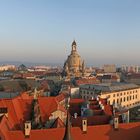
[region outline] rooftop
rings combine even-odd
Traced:
[[[101,90],[103,92],[110,92],[121,91],[126,90],[139,88],[139,86],[135,84],[127,83],[103,83],[99,84],[86,84],[85,86],[91,87],[89,86],[91,86],[97,90]]]
[[[87,129],[87,133],[83,133],[79,127],[72,127],[71,130],[72,135],[74,140],[92,140],[90,139],[99,140],[139,140],[140,136],[139,129],[140,131],[140,123],[130,123],[128,124],[119,124],[119,130],[117,131],[115,131],[111,125],[106,125],[92,126],[88,126]],[[37,140],[39,139],[44,140],[48,139],[49,140],[62,140],[63,138],[65,129],[63,128],[57,128],[52,129],[36,130],[31,130],[30,136],[29,138],[25,138],[24,133],[21,131],[8,131],[7,134],[8,135],[6,140],[26,140],[24,139],[31,140]]]

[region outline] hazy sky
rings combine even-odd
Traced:
[[[63,63],[67,56],[70,52],[73,39],[77,41],[78,46],[78,50],[80,54],[87,64],[95,65],[110,64],[114,63],[118,65],[125,64],[140,64],[140,0],[0,0],[0,61],[16,61],[56,63]]]

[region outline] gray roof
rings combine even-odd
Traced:
[[[12,98],[17,96],[21,93],[17,92],[13,93],[7,92],[0,92],[0,99],[5,98]]]
[[[99,84],[95,84],[91,86],[95,88],[93,89],[99,90],[103,92],[113,92],[122,91],[126,90],[139,88],[139,86],[135,84],[129,83],[103,83]],[[86,85],[89,86],[90,86],[90,84]]]

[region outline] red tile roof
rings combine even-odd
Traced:
[[[47,122],[45,121],[49,120],[49,117],[53,114],[50,114],[57,110],[62,110],[60,111],[66,112],[66,111],[63,106],[60,105],[57,101],[55,97],[41,97],[37,99],[39,100],[38,101],[40,108],[41,117],[43,122]]]
[[[139,140],[140,138],[140,132],[139,134],[140,127],[140,123],[132,123],[128,124],[119,124],[119,130],[117,131],[115,131],[111,125],[105,125],[93,126],[89,126],[87,129],[87,133],[83,133],[79,127],[74,127],[71,129],[72,135],[74,140],[95,140]],[[10,131],[7,133],[9,136],[6,140],[26,140],[24,139],[33,140],[39,140],[37,139],[43,140],[47,140],[45,139],[52,140],[62,140],[63,138],[65,129],[63,128],[57,128],[53,129],[49,129],[35,130],[31,130],[30,136],[29,138],[25,138],[24,133],[21,131]],[[9,138],[10,136],[10,139]]]
[[[54,122],[51,127],[52,128],[61,128],[65,127],[65,125],[62,120],[58,117]]]

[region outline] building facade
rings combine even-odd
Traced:
[[[101,97],[102,98],[108,98],[108,102],[112,105],[114,105],[118,107],[124,107],[131,108],[140,105],[140,87],[134,84],[119,83],[115,83],[109,84],[110,83],[106,84],[100,84],[92,85],[94,84],[81,85],[80,88],[80,94],[83,99],[88,99],[86,100],[93,98]]]

